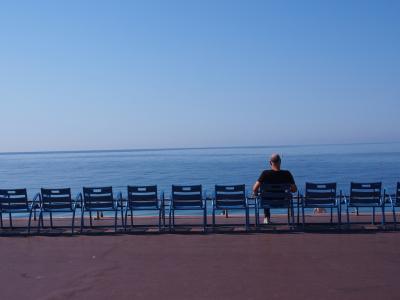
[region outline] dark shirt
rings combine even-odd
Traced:
[[[277,171],[271,170],[264,170],[259,177],[258,180],[262,185],[265,184],[295,184],[294,178],[290,172],[286,170],[281,170]]]

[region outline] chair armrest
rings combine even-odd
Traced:
[[[344,194],[342,196],[344,200],[344,203],[347,205],[349,205],[349,201],[348,197]]]
[[[386,201],[386,191],[384,188],[383,195],[380,196],[380,205],[383,206],[385,205]]]
[[[392,197],[389,193],[387,196],[388,196],[389,202],[393,207],[394,203],[394,202]]]
[[[41,202],[41,194],[39,193],[37,193],[34,197],[29,206],[28,205],[29,210],[34,210],[32,209],[40,208]]]
[[[298,203],[298,206],[305,207],[305,196],[299,192],[298,195],[298,201],[301,203]]]
[[[122,193],[123,192],[118,192],[117,197],[117,201],[119,201],[122,208],[124,200]]]
[[[74,208],[79,207],[81,208],[83,206],[83,202],[82,195],[81,193],[78,193],[73,201],[73,206]]]
[[[163,191],[161,194],[161,198],[157,200],[159,200],[159,207],[164,210],[165,208],[165,195]]]

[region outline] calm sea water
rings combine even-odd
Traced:
[[[0,154],[0,188],[14,188],[27,187],[31,196],[42,187],[71,187],[75,193],[80,191],[83,186],[95,186],[112,185],[117,190],[123,190],[125,185],[148,184],[156,184],[169,195],[171,184],[202,184],[210,195],[214,184],[236,184],[245,183],[249,191],[263,169],[268,168],[267,157],[274,151],[282,154],[283,168],[291,170],[300,189],[306,181],[321,182],[331,181],[338,182],[340,188],[347,192],[350,181],[366,182],[371,181],[381,181],[389,191],[393,190],[396,182],[400,180],[400,143],[386,144],[338,145],[308,146],[258,147],[219,149],[156,150],[116,152],[85,152],[63,153]]]

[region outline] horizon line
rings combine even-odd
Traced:
[[[28,151],[9,151],[1,152],[0,150],[0,155],[21,155],[30,154],[34,155],[45,154],[52,154],[85,153],[109,153],[116,152],[120,153],[127,152],[135,152],[158,151],[179,151],[188,150],[229,149],[262,148],[285,147],[301,147],[324,146],[337,146],[344,145],[342,146],[359,145],[389,144],[399,143],[399,141],[394,141],[390,142],[366,142],[344,143],[326,143],[304,144],[295,144],[273,145],[254,145],[232,146],[219,146],[179,147],[151,148],[137,148],[115,149],[99,149],[77,150],[50,150]]]

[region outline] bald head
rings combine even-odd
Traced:
[[[275,170],[280,170],[281,160],[281,158],[279,154],[275,153],[273,153],[270,158],[270,164],[272,169]]]

